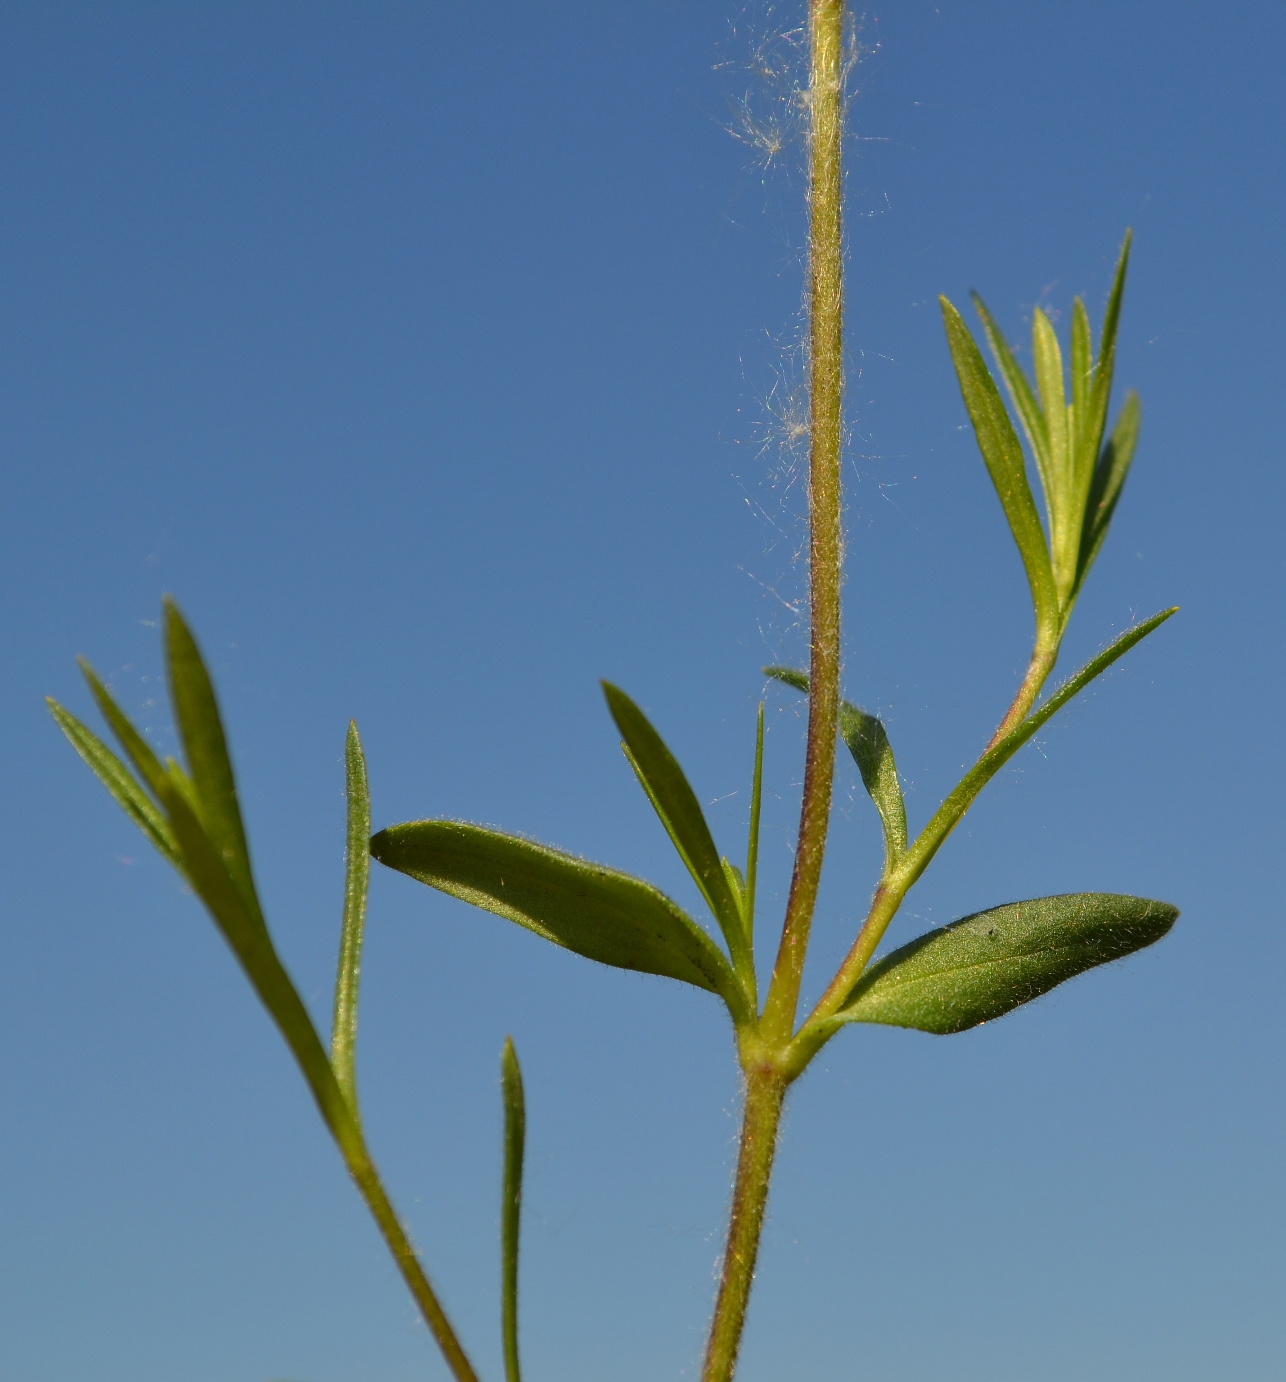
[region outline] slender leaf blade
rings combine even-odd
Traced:
[[[45,699],[55,721],[78,753],[129,817],[163,856],[181,871],[183,866],[172,830],[161,812],[136,781],[122,761],[87,727],[52,698]]]
[[[518,1341],[518,1278],[523,1170],[526,1126],[524,1089],[520,1067],[512,1039],[507,1036],[502,1055],[502,1093],[504,1109],[504,1145],[501,1220],[502,1254],[502,1339],[506,1382],[521,1382],[521,1374]]]
[[[1141,423],[1141,407],[1137,393],[1129,391],[1112,434],[1098,461],[1087,504],[1086,517],[1078,569],[1077,588],[1082,583],[1093,564],[1104,541],[1133,459]]]
[[[1085,424],[1080,434],[1080,446],[1076,462],[1077,476],[1077,496],[1084,510],[1092,484],[1107,419],[1114,373],[1116,345],[1122,301],[1132,242],[1132,231],[1127,229],[1122,244],[1106,309],[1098,356],[1093,373],[1093,380],[1089,395]]]
[[[1048,432],[1040,405],[1025,374],[982,299],[974,292],[972,298],[993,355],[1030,443],[1045,497],[1047,513],[1053,514],[1053,477],[1050,464]]]
[[[1088,394],[1092,383],[1093,360],[1092,355],[1092,331],[1083,300],[1078,296],[1073,300],[1072,315],[1070,368],[1072,401],[1071,405],[1074,422],[1072,444],[1074,448],[1085,424]]]
[[[165,769],[155,753],[120,709],[108,690],[87,660],[78,657],[78,664],[101,713],[147,787],[159,798],[161,782],[165,775]]]
[[[669,836],[727,938],[735,962],[744,957],[744,927],[740,904],[729,886],[719,854],[701,808],[679,764],[658,733],[628,695],[606,681],[602,685],[610,711],[628,751],[627,756]]]
[[[948,342],[960,387],[980,449],[1019,550],[1031,591],[1037,626],[1043,632],[1052,632],[1058,625],[1058,601],[1048,547],[1027,478],[1022,449],[996,387],[979,350],[956,308],[943,296],[940,300]]]
[[[610,966],[671,977],[721,995],[738,1016],[745,1012],[745,1000],[728,964],[712,940],[665,895],[641,880],[520,838],[460,822],[433,820],[394,825],[373,836],[370,853],[381,863],[462,900],[503,917],[562,947]]]
[[[167,660],[172,701],[182,740],[201,824],[226,866],[230,878],[253,910],[258,910],[247,843],[244,832],[233,773],[213,685],[194,638],[175,604],[167,599],[164,609]]]
[[[361,962],[369,873],[370,803],[365,760],[356,724],[350,720],[345,751],[347,810],[345,882],[340,948],[333,1008],[331,1061],[341,1088],[356,1111],[355,1053]]]
[[[880,1023],[951,1035],[998,1018],[1084,971],[1117,960],[1159,940],[1173,925],[1179,909],[1165,903],[1115,894],[1081,893],[1014,903],[981,912],[924,935],[871,966],[836,1016],[836,1021]]]

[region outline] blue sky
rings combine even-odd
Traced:
[[[355,715],[368,747],[376,824],[441,814],[517,830],[645,876],[697,906],[620,754],[596,682],[609,676],[638,698],[684,762],[725,850],[743,848],[755,704],[769,704],[764,917],[783,901],[801,753],[799,706],[763,682],[762,663],[803,658],[797,488],[780,451],[761,445],[798,322],[802,220],[798,148],[766,172],[729,132],[755,43],[799,6],[555,4],[17,4],[0,16],[0,498],[7,1051],[0,1074],[0,1371],[28,1380],[379,1382],[446,1377],[283,1051],[203,913],[95,785],[44,715],[46,692],[88,714],[72,656],[86,653],[163,747],[174,740],[159,688],[158,602],[171,591],[194,622],[218,678],[269,920],[303,993],[324,1017],[339,925],[343,727]],[[1019,342],[1036,302],[1063,313],[1082,292],[1097,326],[1124,227],[1136,235],[1116,378],[1143,396],[1143,441],[1109,541],[1077,609],[1064,664],[1076,665],[1132,620],[1176,602],[1183,612],[1014,760],[911,896],[891,940],[1011,899],[1092,888],[1166,898],[1184,913],[1164,944],[997,1023],[955,1038],[859,1029],[835,1041],[792,1095],[741,1376],[1025,1382],[1275,1380],[1286,1366],[1281,855],[1280,392],[1286,17],[1270,3],[894,4],[867,16],[850,152],[847,694],[886,718],[917,826],[988,737],[1020,674],[1030,633],[1024,579],[962,413],[935,304],[977,288]],[[729,1186],[738,1086],[726,1022],[706,996],[590,964],[378,869],[373,882],[359,1064],[371,1137],[392,1190],[482,1371],[498,1378],[499,1048],[512,1032],[527,1072],[530,1141],[523,1328],[529,1378],[626,1382],[695,1376]],[[808,985],[817,994],[863,912],[880,854],[874,812],[844,770]]]

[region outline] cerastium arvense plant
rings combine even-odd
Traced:
[[[954,305],[941,303],[952,360],[977,440],[1025,568],[1036,619],[1030,669],[981,756],[912,841],[890,742],[879,719],[840,699],[840,660],[843,238],[844,0],[811,0],[809,81],[810,669],[764,669],[809,697],[801,819],[783,929],[766,992],[755,967],[756,875],[763,755],[763,713],[760,709],[745,868],[722,856],[681,768],[637,705],[616,686],[603,687],[627,758],[725,940],[724,947],[650,883],[522,839],[452,820],[415,821],[371,833],[365,766],[355,726],[347,736],[348,836],[346,887],[331,1040],[327,1049],[274,947],[258,899],[220,715],[199,649],[175,605],[166,602],[164,623],[170,691],[185,762],[160,761],[86,664],[88,686],[125,756],[120,758],[67,710],[50,702],[57,723],[126,812],[202,899],[289,1046],[334,1139],[454,1377],[466,1382],[476,1375],[388,1198],[365,1143],[353,1059],[369,857],[601,963],[678,979],[719,997],[729,1012],[744,1080],[743,1124],[721,1278],[704,1364],[704,1382],[726,1382],[735,1370],[786,1092],[827,1042],[848,1024],[875,1022],[949,1035],[1002,1015],[1072,976],[1148,945],[1166,933],[1178,913],[1168,904],[1119,895],[1084,893],[1010,903],[931,932],[873,962],[875,951],[902,901],[987,782],[1061,707],[1175,612],[1167,609],[1124,633],[1038,705],[1080,590],[1104,540],[1131,461],[1139,424],[1138,400],[1130,394],[1104,442],[1129,238],[1122,247],[1096,353],[1085,307],[1074,302],[1067,367],[1049,319],[1034,311],[1032,387],[981,301],[974,299],[985,337],[1030,449],[1044,500],[1044,525],[1033,497],[1022,445],[980,349]],[[796,1009],[824,857],[838,739],[849,748],[883,825],[885,858],[866,919],[823,997],[801,1022]],[[502,1061],[505,1124],[503,1207],[502,1343],[507,1382],[518,1380],[517,1277],[524,1119],[521,1075],[511,1043]]]

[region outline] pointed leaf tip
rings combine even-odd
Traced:
[[[1085,892],[1009,904],[967,917],[899,948],[868,970],[836,1018],[842,1022],[872,1022],[911,1028],[937,1034],[955,1034],[1004,1015],[1080,973],[1124,957],[1161,939],[1180,914],[1171,904],[1121,895]]]

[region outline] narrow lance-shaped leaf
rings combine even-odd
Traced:
[[[972,293],[972,300],[983,326],[988,342],[1030,443],[1043,489],[1047,514],[1052,514],[1054,481],[1050,467],[1049,440],[1041,407],[1024,373],[982,299],[977,293]]]
[[[172,699],[202,826],[225,863],[228,873],[252,910],[258,911],[247,845],[241,819],[234,778],[212,683],[195,640],[175,604],[167,599],[164,608],[167,659]]]
[[[152,845],[173,865],[182,871],[182,864],[169,823],[116,755],[82,723],[51,698],[46,698],[52,716],[83,760],[91,769],[130,818],[143,831]]]
[[[419,821],[389,827],[372,837],[371,854],[380,862],[448,894],[503,917],[569,950],[611,966],[672,977],[722,996],[736,1019],[746,1016],[746,999],[728,964],[710,937],[658,890],[641,880],[522,839],[461,822]]]
[[[165,770],[157,756],[120,709],[105,686],[92,667],[84,658],[78,658],[78,664],[101,713],[145,784],[158,799]]]
[[[525,1146],[525,1103],[522,1076],[512,1039],[507,1036],[502,1055],[502,1093],[504,1108],[504,1146],[501,1221],[502,1255],[502,1338],[506,1382],[521,1382],[518,1336],[518,1277],[523,1169]]]
[[[839,715],[839,730],[857,765],[864,784],[881,818],[885,845],[885,873],[893,868],[907,849],[907,829],[905,807],[893,753],[885,728],[880,720],[847,701],[842,701]],[[764,667],[763,673],[807,694],[810,682],[806,673],[783,667]]]
[[[700,805],[676,759],[636,704],[620,689],[604,681],[603,688],[610,711],[623,740],[628,759],[671,840],[726,936],[735,967],[742,972],[748,959],[741,903],[730,884]]]
[[[1076,460],[1077,498],[1083,513],[1087,503],[1107,419],[1115,365],[1115,352],[1120,313],[1133,233],[1127,229],[1121,248],[1106,309],[1099,352],[1093,373],[1093,381],[1089,393],[1085,426],[1080,432],[1080,445]]]
[[[340,948],[334,1002],[331,1050],[331,1060],[339,1083],[356,1114],[355,1050],[361,961],[369,872],[370,807],[365,760],[356,725],[350,720],[346,741],[346,770],[347,812],[345,884]]]
[[[1112,434],[1099,459],[1088,500],[1078,569],[1077,590],[1092,566],[1104,541],[1134,455],[1141,421],[1141,411],[1138,395],[1132,391],[1127,396]]]
[[[944,296],[940,300],[947,337],[962,394],[981,451],[1022,559],[1031,591],[1037,627],[1042,634],[1052,635],[1058,624],[1058,601],[1045,536],[1028,482],[1022,449],[994,382],[973,339],[955,307]]]
[[[874,964],[862,978],[834,1021],[883,1023],[940,1034],[956,1033],[996,1018],[1040,996],[1080,972],[1125,957],[1166,935],[1180,913],[1170,904],[1114,894],[1082,893],[1014,903],[976,914],[918,938]]]
[[[1062,356],[1054,330],[1043,310],[1035,308],[1032,320],[1033,367],[1040,394],[1049,443],[1051,473],[1054,483],[1054,500],[1050,514],[1050,546],[1055,576],[1061,579],[1063,554],[1068,544],[1067,530],[1072,520],[1069,511],[1069,495],[1071,487],[1069,442]]]
[[[1073,300],[1072,313],[1070,369],[1071,381],[1071,405],[1074,422],[1072,445],[1076,447],[1086,424],[1088,396],[1092,383],[1093,358],[1092,353],[1092,330],[1083,300],[1078,296]]]

